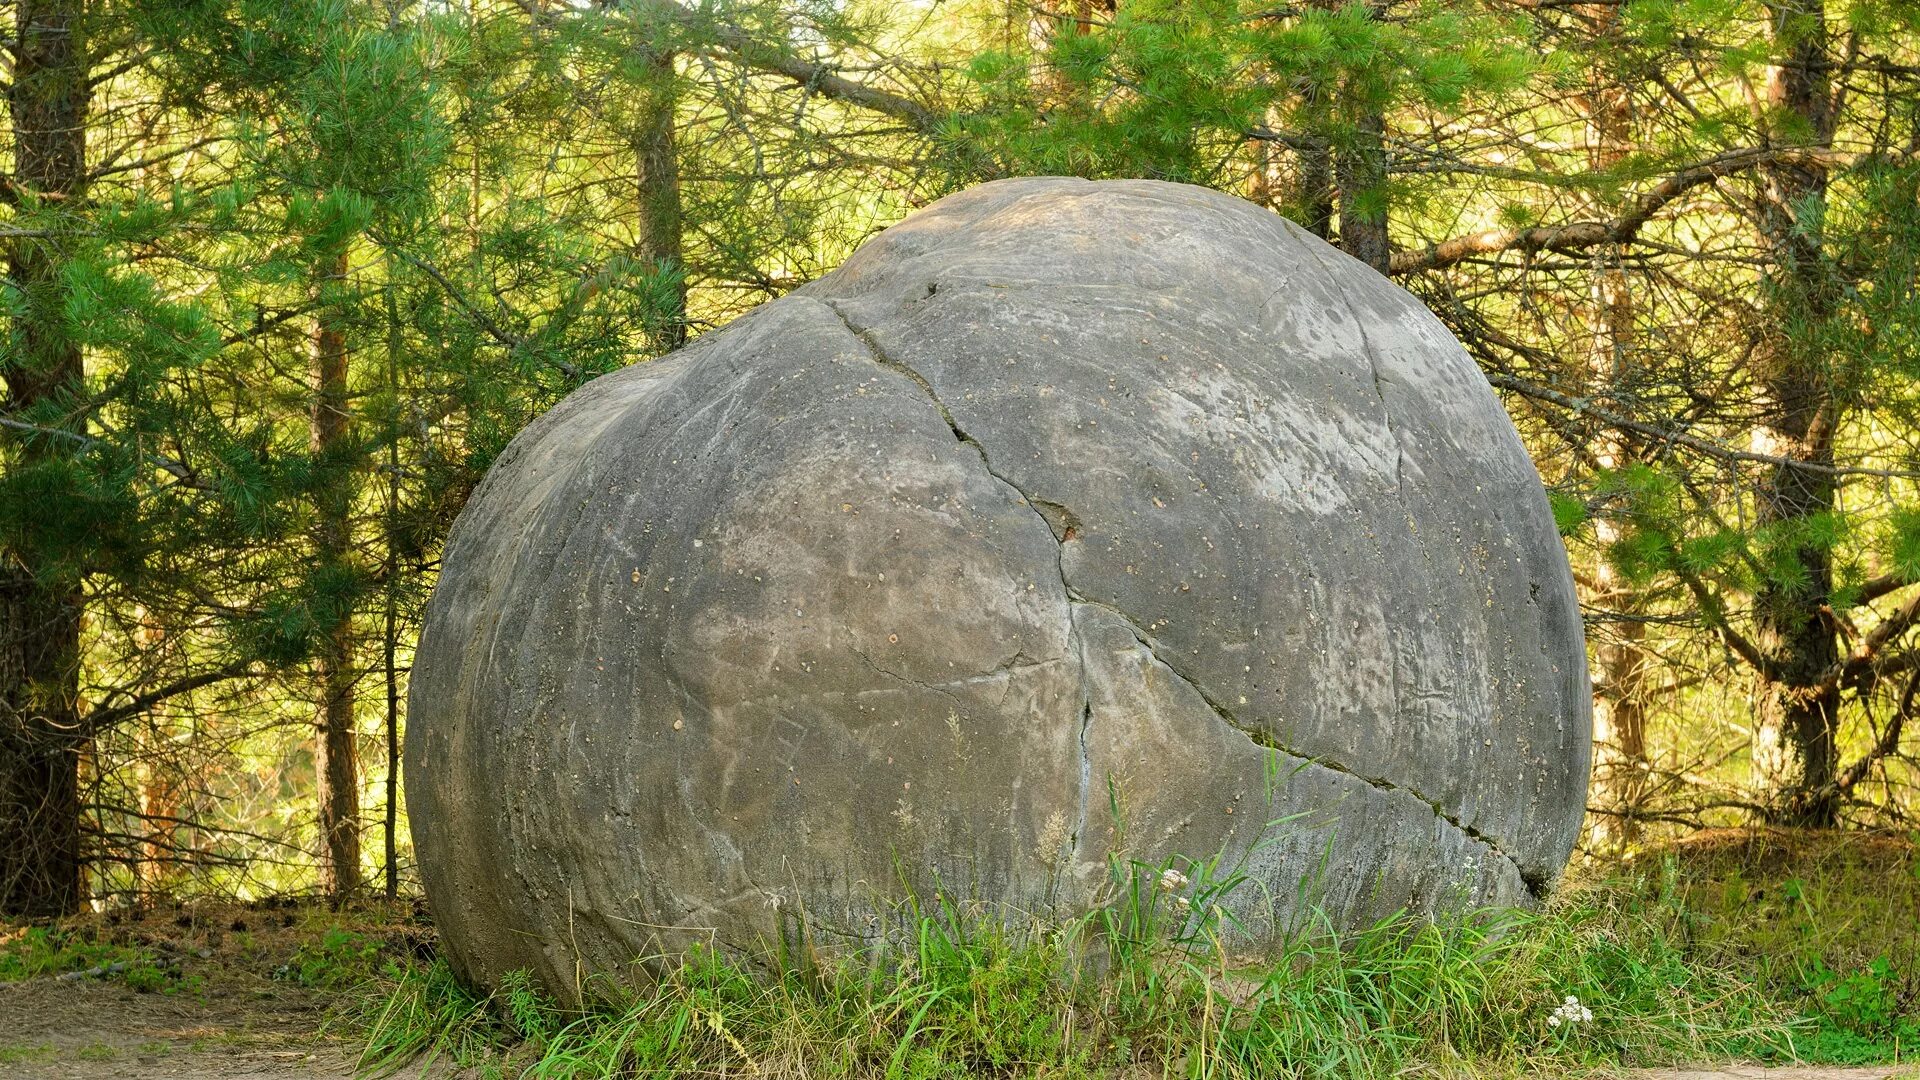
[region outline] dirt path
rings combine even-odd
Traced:
[[[257,987],[229,977],[198,992],[138,993],[117,982],[40,979],[0,989],[0,1076],[58,1080],[105,1080],[109,1078],[187,1077],[226,1080],[252,1080],[259,1077],[345,1077],[351,1074],[351,1061],[343,1045],[317,1033],[326,1003],[316,995],[259,978]]]
[[[256,1080],[281,1076],[303,1080],[346,1080],[352,1076],[357,1045],[325,1031],[331,997],[288,976],[336,924],[353,929],[352,944],[379,943],[383,950],[407,950],[416,933],[406,911],[365,911],[344,916],[288,907],[210,907],[153,911],[136,918],[103,917],[84,935],[90,940],[141,950],[157,966],[143,993],[121,975],[106,978],[41,976],[0,984],[0,1080],[169,1080]],[[400,1075],[417,1079],[418,1069]]]

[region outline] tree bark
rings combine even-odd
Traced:
[[[1759,525],[1789,531],[1835,509],[1836,488],[1832,473],[1801,468],[1798,463],[1832,466],[1837,410],[1826,359],[1809,334],[1794,335],[1794,326],[1815,326],[1833,313],[1835,303],[1823,268],[1822,224],[1829,173],[1824,163],[1808,160],[1770,163],[1760,169],[1758,225],[1769,258],[1760,346],[1755,361],[1761,413],[1756,434],[1769,450],[1796,463],[1771,468],[1757,497]],[[1756,680],[1753,762],[1776,822],[1822,828],[1837,822],[1836,768],[1839,691],[1825,676],[1839,657],[1834,630],[1824,615],[1834,581],[1830,552],[1816,542],[1794,551],[1803,572],[1797,582],[1764,584],[1755,597],[1756,644],[1767,663]],[[1834,130],[1828,74],[1829,40],[1823,0],[1767,5],[1776,60],[1766,88],[1771,140],[1828,146]]]
[[[636,256],[659,272],[675,274],[675,282],[658,337],[662,350],[671,350],[685,343],[687,336],[687,290],[684,277],[683,210],[675,133],[677,95],[675,56],[670,52],[660,52],[648,58],[646,98],[632,136],[637,192]]]
[[[401,709],[397,659],[399,630],[398,613],[401,477],[399,447],[402,418],[397,410],[388,417],[384,522],[384,608],[382,652],[385,695],[384,733],[386,754],[385,799],[383,826],[384,890],[386,900],[396,901],[399,889],[397,859],[397,823],[401,761],[400,724]],[[399,375],[404,348],[403,325],[394,286],[396,262],[389,253],[385,296],[387,329],[386,374],[390,400],[397,404],[408,397]]]
[[[1349,255],[1365,263],[1384,275],[1391,273],[1386,186],[1388,172],[1384,114],[1378,106],[1367,105],[1359,112],[1352,141],[1334,154],[1335,183],[1338,191],[1339,245]],[[1369,16],[1377,22],[1385,16],[1386,0],[1373,0],[1368,6]]]
[[[1339,239],[1341,248],[1349,255],[1367,264],[1383,275],[1390,273],[1390,252],[1385,189],[1387,169],[1383,116],[1376,111],[1361,117],[1355,143],[1337,153],[1335,165],[1339,198]]]
[[[83,598],[78,570],[39,563],[28,551],[0,551],[0,915],[49,916],[73,912],[82,903],[79,761],[88,739],[79,703],[80,644]],[[86,134],[90,105],[82,0],[19,0],[8,106],[12,129],[13,184],[24,204],[78,210],[86,196]],[[19,350],[3,363],[8,411],[23,411],[83,391],[83,357],[64,331],[59,240],[46,237],[16,237],[6,254],[8,279],[22,306],[13,326]],[[9,465],[30,470],[71,449],[60,444],[22,442]]]
[[[1647,771],[1646,732],[1649,661],[1645,648],[1645,624],[1636,618],[1644,609],[1641,594],[1606,558],[1607,549],[1624,537],[1619,520],[1603,514],[1595,523],[1595,538],[1601,554],[1594,571],[1593,605],[1617,618],[1594,638],[1594,798],[1609,814],[1595,826],[1595,840],[1605,847],[1632,843],[1639,835],[1633,812],[1645,794]],[[1631,382],[1635,344],[1635,305],[1629,277],[1619,264],[1625,245],[1610,245],[1597,251],[1586,375],[1595,390],[1618,389]],[[1618,84],[1604,67],[1596,67],[1591,87],[1581,103],[1588,120],[1588,163],[1595,172],[1613,168],[1631,152],[1633,145],[1633,99],[1629,87]],[[1636,459],[1636,440],[1628,433],[1604,425],[1591,444],[1595,462],[1602,469],[1619,469]],[[1583,12],[1595,22],[1597,47],[1605,49],[1618,8],[1601,4]]]
[[[323,888],[336,901],[358,890],[361,883],[358,813],[358,763],[354,717],[356,680],[354,624],[350,602],[339,598],[325,598],[314,672],[319,692],[319,734],[316,760],[320,831],[323,839]],[[316,496],[314,540],[317,566],[324,570],[345,570],[352,561],[354,484],[351,463],[347,461],[350,412],[346,329],[337,307],[323,304],[314,346],[314,394],[310,413],[311,445],[321,477]],[[335,284],[346,279],[349,256],[341,249],[322,269]]]
[[[1332,240],[1335,211],[1334,181],[1331,149],[1324,144],[1301,149],[1298,153],[1298,189],[1295,200],[1303,216],[1302,225],[1322,240]]]

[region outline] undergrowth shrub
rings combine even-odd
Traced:
[[[327,991],[340,991],[362,983],[378,971],[384,950],[382,941],[373,935],[337,926],[324,928],[317,939],[303,943],[285,963],[274,972],[276,976],[304,987]]]

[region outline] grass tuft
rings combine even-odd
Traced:
[[[1387,1077],[1410,1071],[1501,1073],[1738,1059],[1852,1063],[1908,1059],[1919,1014],[1909,949],[1920,929],[1821,925],[1782,926],[1778,897],[1731,899],[1724,867],[1691,864],[1683,851],[1567,891],[1541,912],[1483,912],[1433,921],[1397,916],[1350,934],[1316,918],[1259,958],[1236,954],[1218,902],[1240,882],[1210,880],[1207,867],[1119,866],[1113,903],[1066,925],[1012,927],[939,900],[912,908],[912,939],[882,959],[850,958],[798,970],[762,970],[736,957],[696,951],[652,986],[606,991],[594,1005],[569,1012],[546,999],[521,975],[485,997],[466,990],[443,962],[393,965],[361,1000],[368,1072],[388,1072],[424,1054],[537,1080],[748,1073],[772,1077],[913,1080],[983,1076],[1251,1078],[1256,1077]],[[1827,895],[1818,870],[1794,870],[1800,897]]]

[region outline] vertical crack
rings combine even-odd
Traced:
[[[1092,706],[1084,649],[1074,612],[1074,594],[1064,566],[1064,544],[1077,536],[1081,522],[1065,505],[1033,496],[995,469],[984,445],[969,435],[961,426],[930,382],[916,369],[889,356],[868,330],[853,323],[834,300],[814,298],[831,312],[846,329],[861,342],[876,364],[911,379],[932,403],[956,440],[974,449],[988,475],[1015,494],[1018,502],[1031,510],[1055,540],[1055,566],[1067,612],[1067,649],[1078,659],[1080,696],[1077,741],[1079,764],[1077,813],[1064,859],[1070,863],[1078,854],[1086,836],[1092,784],[1090,737]],[[938,283],[929,285],[928,296],[933,295]]]
[[[1069,592],[1067,599],[1070,643],[1079,661],[1080,719],[1077,741],[1079,756],[1077,811],[1067,849],[1063,854],[1062,861],[1069,865],[1076,861],[1086,838],[1092,790],[1092,759],[1089,738],[1093,712],[1091,694],[1088,684],[1084,639],[1079,632],[1076,608]]]
[[[1395,450],[1394,472],[1396,488],[1403,499],[1405,495],[1405,467],[1407,456],[1404,442],[1394,424],[1391,409],[1384,392],[1384,382],[1379,361],[1366,326],[1348,293],[1340,292],[1340,299],[1354,323],[1361,339],[1362,355],[1368,365],[1374,391],[1381,408],[1382,421]],[[1330,278],[1336,276],[1317,250],[1304,243],[1299,246],[1307,252]]]
[[[1403,793],[1428,807],[1439,820],[1481,844],[1512,865],[1530,893],[1537,899],[1544,899],[1548,882],[1546,876],[1521,864],[1494,839],[1447,812],[1438,802],[1385,778],[1361,775],[1339,761],[1297,751],[1283,744],[1269,729],[1242,723],[1228,707],[1208,694],[1197,682],[1169,661],[1150,634],[1120,608],[1081,596],[1070,583],[1064,565],[1064,544],[1078,530],[1079,520],[1063,505],[1031,496],[1010,479],[995,470],[985,447],[962,428],[930,383],[918,370],[887,355],[868,331],[855,325],[834,301],[811,298],[828,309],[865,348],[876,364],[911,379],[923,391],[957,440],[975,449],[987,474],[1010,490],[1038,517],[1056,541],[1056,569],[1067,603],[1067,640],[1079,661],[1081,698],[1078,740],[1080,756],[1079,805],[1068,857],[1077,856],[1084,838],[1091,797],[1092,768],[1089,738],[1092,708],[1084,646],[1074,609],[1081,603],[1110,612],[1126,626],[1150,657],[1191,689],[1225,724],[1258,745],[1347,776],[1380,790]],[[1343,299],[1359,330],[1389,434],[1397,447],[1396,482],[1404,499],[1404,448],[1390,418],[1376,359],[1364,327],[1349,300]],[[1395,716],[1399,706],[1398,651],[1390,648],[1394,665],[1391,689]]]

